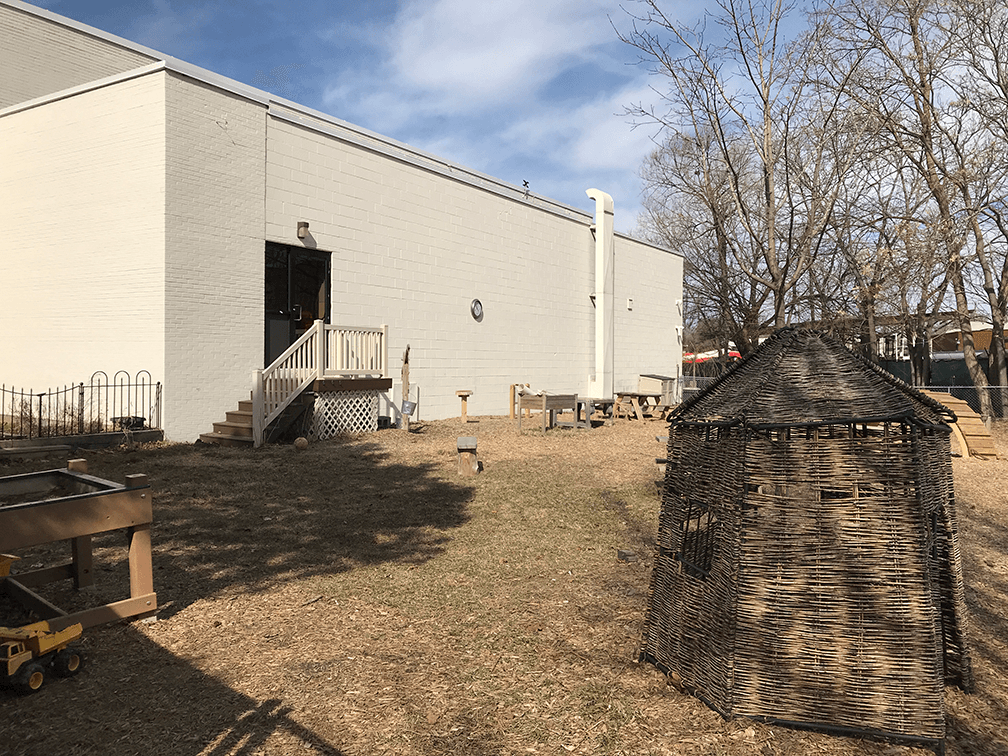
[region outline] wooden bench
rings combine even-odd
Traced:
[[[560,411],[570,410],[574,415],[574,423],[561,423],[572,428],[578,424],[578,394],[552,394],[544,393],[539,395],[519,393],[517,397],[518,403],[518,430],[521,431],[523,410],[541,411],[542,415],[542,433],[549,427],[557,426],[556,416]]]

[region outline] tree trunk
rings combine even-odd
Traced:
[[[873,363],[878,364],[880,360],[879,356],[874,309],[874,302],[865,298],[862,304],[864,317],[863,324],[862,335],[865,340],[866,358]]]
[[[978,395],[981,416],[985,424],[989,424],[993,416],[987,378],[979,364],[975,349],[971,321],[962,272],[962,261],[959,250],[954,250],[951,256],[953,267],[951,276],[952,280],[961,335],[965,363]]]
[[[905,333],[909,346],[911,369],[911,384],[917,387],[922,387],[930,385],[931,379],[931,368],[930,331],[925,324],[918,321],[906,328]]]

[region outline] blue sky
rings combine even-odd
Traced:
[[[344,0],[246,0],[240,3],[221,0],[36,0],[36,5],[335,116],[519,186],[528,180],[530,191],[593,213],[594,205],[583,192],[594,185],[615,197],[617,231],[632,232],[640,206],[639,166],[653,146],[654,127],[633,128],[621,110],[632,103],[658,100],[651,87],[662,83],[637,64],[636,51],[619,41],[612,25],[627,29],[628,18],[616,0],[360,0],[351,3]]]

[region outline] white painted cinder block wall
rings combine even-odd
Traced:
[[[155,58],[109,41],[108,35],[100,36],[88,33],[85,27],[35,7],[7,0],[0,4],[0,83],[0,109],[8,106],[136,68],[152,62]]]
[[[146,76],[111,83],[45,104],[0,110],[0,278],[4,288],[0,303],[0,383],[39,390],[89,380],[93,372],[149,371],[154,381],[164,381],[164,286],[165,88],[160,76]]]
[[[165,351],[164,431],[168,439],[190,442],[212,429],[212,422],[223,420],[225,411],[236,409],[238,400],[249,397],[252,369],[262,367],[264,344],[264,199],[266,142],[265,106],[177,74],[165,73],[167,118],[165,316],[163,335]]]
[[[614,391],[636,391],[640,374],[662,375],[677,378],[681,375],[682,353],[682,310],[683,260],[681,256],[661,251],[628,236],[617,234],[615,240],[614,307],[615,351]],[[632,299],[632,309],[627,303]]]
[[[469,406],[472,414],[504,413],[508,383],[525,382],[557,392],[581,392],[591,364],[587,349],[593,313],[587,294],[594,254],[586,222],[576,223],[278,119],[268,120],[269,150],[267,161],[267,239],[296,244],[296,221],[307,220],[317,248],[332,252],[332,321],[341,325],[389,325],[391,373],[396,380],[394,402],[400,399],[398,380],[403,350],[410,344],[411,384],[421,388],[420,416],[430,419],[459,413],[458,389],[474,390]],[[472,319],[469,303],[478,297],[485,309],[482,323]]]
[[[263,339],[263,240],[296,244],[296,222],[309,220],[314,246],[333,253],[333,320],[344,325],[389,325],[391,373],[398,379],[400,355],[410,342],[413,386],[420,386],[422,418],[450,416],[458,412],[457,388],[472,389],[472,413],[506,413],[507,385],[521,381],[554,391],[588,393],[595,366],[594,253],[590,214],[557,205],[395,144],[280,102],[269,106],[288,120],[267,116],[264,96],[174,64],[93,80],[152,60],[151,52],[36,8],[27,15],[16,0],[0,0],[0,27],[8,41],[0,51],[0,100],[5,103],[60,92],[0,113],[0,226],[5,232],[0,267],[9,294],[0,304],[0,345],[9,356],[10,381],[35,388],[88,379],[93,370],[148,370],[165,385],[164,423],[169,439],[190,441],[248,392],[251,368],[261,366]],[[615,241],[614,388],[634,389],[638,373],[676,374],[680,360],[681,257],[618,235]],[[476,323],[468,313],[473,297],[484,302],[484,318]]]
[[[519,382],[556,392],[590,393],[590,379],[595,370],[594,249],[590,214],[550,212],[516,193],[506,197],[354,144],[305,124],[272,115],[267,121],[266,238],[295,245],[297,221],[309,221],[312,245],[332,253],[332,321],[344,325],[389,325],[393,403],[400,401],[399,370],[406,343],[410,343],[411,385],[420,387],[420,415],[427,419],[453,416],[460,410],[455,390],[471,389],[470,414],[506,414],[509,384]],[[634,311],[623,313],[616,307],[614,363],[617,388],[636,388],[639,372],[675,375],[682,358],[674,326],[681,324],[673,303],[681,297],[681,257],[625,237],[616,238],[616,300],[635,297]],[[474,297],[483,303],[484,319],[477,323],[468,312]]]

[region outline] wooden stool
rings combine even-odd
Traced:
[[[479,466],[477,454],[477,437],[459,437],[457,443],[459,475],[468,477],[475,476],[479,471]]]
[[[468,397],[474,393],[470,390],[460,390],[455,392],[461,399],[461,423],[467,423],[467,403]]]

